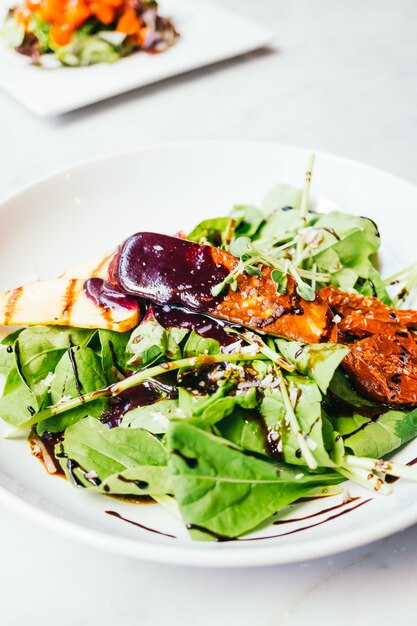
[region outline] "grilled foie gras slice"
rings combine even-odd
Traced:
[[[139,323],[139,307],[137,301],[132,298],[127,298],[121,294],[113,302],[102,280],[98,278],[94,278],[89,281],[73,279],[61,279],[35,282],[4,293],[0,295],[0,325],[49,325],[72,326],[82,328],[107,329],[122,332],[133,328]]]
[[[244,273],[237,277],[236,291],[226,287],[220,295],[213,295],[212,288],[222,282],[237,265],[239,261],[228,252],[212,246],[198,244],[182,239],[154,233],[137,233],[123,243],[109,266],[109,282],[123,292],[149,300],[161,305],[180,305],[261,332],[309,343],[336,340],[336,328],[330,308],[319,296],[312,303],[302,299],[297,293],[295,281],[289,276],[286,293],[281,295],[277,293],[277,287],[271,276],[271,268],[263,266],[261,276],[250,276]]]

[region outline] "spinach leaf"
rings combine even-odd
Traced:
[[[179,407],[187,418],[195,419],[198,424],[212,425],[231,414],[236,407],[248,409],[252,409],[256,407],[258,403],[256,389],[253,387],[243,393],[232,395],[228,395],[231,388],[230,384],[226,383],[220,387],[213,395],[195,396],[183,388],[179,388]]]
[[[170,399],[162,399],[151,405],[138,407],[127,412],[123,417],[120,427],[125,428],[143,428],[154,434],[161,434],[166,432],[168,428],[171,419],[180,419],[186,417],[183,411],[179,406],[178,400]]]
[[[90,348],[86,347],[75,347],[65,352],[55,370],[55,375],[51,385],[51,399],[53,404],[57,404],[64,398],[71,398],[103,388],[107,384],[99,355]],[[78,421],[87,415],[100,416],[107,406],[107,399],[100,398],[84,406],[80,406],[64,413],[39,422],[36,430],[40,436],[46,431],[59,432]]]
[[[25,423],[32,415],[38,411],[38,403],[36,397],[26,384],[16,366],[13,366],[10,370],[6,379],[2,397],[0,399],[0,415],[2,419],[13,426],[17,427]]]
[[[173,360],[181,358],[181,350],[171,331],[166,329],[153,317],[147,317],[133,332],[127,345],[127,351],[134,356],[128,362],[128,366],[148,366],[156,361],[161,357],[165,357]],[[183,335],[188,333],[185,330]],[[174,335],[178,338],[178,334]]]
[[[322,396],[316,383],[302,376],[290,374],[287,378],[289,396],[293,404],[296,417],[301,429],[307,435],[307,443],[319,466],[324,467],[332,467],[333,463],[326,447],[325,438],[323,430],[322,410],[321,406]],[[297,438],[293,430],[288,427],[284,402],[280,390],[266,390],[260,409],[269,430],[277,432],[282,443],[282,449],[286,463],[297,465],[305,465],[305,460],[300,456]],[[329,434],[326,439],[329,443]]]
[[[250,205],[236,205],[232,210],[230,215],[235,221],[235,237],[245,236],[251,238],[256,234],[264,220],[264,215],[257,207]]]
[[[101,357],[103,370],[106,376],[107,384],[115,383],[125,377],[125,372],[127,364],[127,345],[130,338],[131,332],[127,332],[121,333],[108,330],[99,330],[99,336],[101,348]]]
[[[121,433],[118,428],[109,430],[97,420],[88,417],[66,430],[62,447],[60,445],[58,455],[65,455],[62,465],[67,475],[72,474],[71,478],[76,479],[79,484],[87,488],[108,494],[130,495],[165,494],[172,492],[169,472],[166,465],[167,459],[165,451],[160,441],[144,429],[129,429]],[[68,459],[72,462],[68,466]]]
[[[291,210],[285,210],[277,209],[270,213],[263,226],[262,226],[257,234],[256,238],[263,239],[271,239],[278,244],[292,239],[298,231],[300,221],[301,213],[299,209],[295,208]]]
[[[270,517],[274,512],[306,494],[316,485],[334,484],[340,482],[340,477],[333,473],[325,474],[300,474],[299,469],[282,464],[273,464],[248,455],[225,440],[183,422],[174,422],[168,433],[169,465],[175,496],[185,523],[201,527],[209,532],[222,537],[236,537],[251,530]]]
[[[215,246],[220,246],[228,244],[234,229],[235,221],[229,217],[218,218],[208,219],[200,222],[188,236],[187,239],[200,244],[209,244]]]
[[[238,406],[235,406],[233,412],[216,424],[216,428],[221,437],[230,441],[243,449],[266,455],[267,429],[264,420],[257,410],[245,410]]]
[[[395,450],[412,439],[417,436],[417,409],[408,412],[398,411],[389,411],[383,414],[375,421],[369,420],[360,430],[344,438],[345,447],[351,451],[354,455],[375,458],[380,458]]]
[[[99,492],[107,494],[130,495],[159,495],[172,493],[172,483],[170,473],[167,466],[145,465],[127,469],[110,476],[101,483],[98,488]]]
[[[117,427],[110,430],[98,420],[92,417],[87,417],[66,429],[62,442],[58,448],[58,454],[66,456],[62,459],[62,466],[66,470],[68,458],[80,467],[78,475],[82,478],[83,473],[92,472],[96,474],[99,481],[104,481],[129,469],[151,466],[167,466],[167,455],[163,445],[159,439],[144,429],[126,428]],[[112,478],[112,483],[116,479]]]
[[[0,374],[7,375],[13,365],[14,358],[13,353],[11,353],[7,350],[8,346],[0,345]]]
[[[220,345],[218,341],[214,339],[210,338],[203,337],[195,331],[191,331],[190,335],[188,337],[183,350],[183,357],[187,358],[195,356],[199,356],[203,354],[212,355],[220,353]]]
[[[378,406],[378,403],[362,396],[354,389],[346,375],[340,370],[336,370],[328,388],[329,394],[331,398],[335,399],[343,404],[357,408],[358,412],[365,411],[365,414],[369,413],[370,408]]]
[[[302,189],[297,187],[292,186],[285,184],[276,184],[264,198],[263,205],[264,214],[269,216],[274,211],[281,211],[283,208],[290,207],[294,209],[299,209],[301,204]]]
[[[23,378],[36,397],[40,408],[48,395],[50,385],[48,378],[53,374],[59,361],[67,349],[72,345],[79,346],[87,345],[96,331],[48,326],[33,326],[22,331],[17,338],[15,345],[15,357]]]
[[[0,374],[7,375],[13,366],[15,362],[14,352],[14,348],[15,342],[18,337],[23,329],[18,329],[5,337],[0,343]]]
[[[336,370],[345,356],[349,353],[349,348],[339,344],[320,344],[304,345],[297,342],[278,339],[277,344],[282,355],[289,361],[295,365],[298,371],[307,376],[316,382],[322,392],[326,393],[329,385],[333,377]]]

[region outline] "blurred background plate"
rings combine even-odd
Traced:
[[[163,53],[155,55],[138,52],[113,64],[102,64],[81,68],[62,67],[55,69],[45,69],[30,65],[28,59],[0,45],[0,86],[7,91],[31,111],[40,116],[51,116],[64,113],[152,83],[255,50],[267,44],[272,38],[271,32],[255,23],[201,0],[162,0],[159,4],[160,15],[171,16],[181,37],[176,44]],[[3,16],[8,6],[15,5],[9,0],[0,0],[0,8]]]

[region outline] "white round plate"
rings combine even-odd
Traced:
[[[2,203],[0,210],[0,290],[16,286],[34,275],[44,278],[56,276],[77,263],[111,249],[136,230],[152,230],[169,233],[189,229],[204,217],[226,215],[234,203],[260,204],[265,193],[277,182],[301,185],[309,151],[278,145],[252,143],[214,142],[155,146],[77,166],[25,189]],[[343,505],[341,494],[287,509],[287,518],[307,518],[303,520],[270,526],[249,536],[256,540],[221,543],[191,541],[181,522],[158,505],[139,506],[85,492],[58,478],[49,476],[30,452],[26,440],[0,440],[0,494],[4,501],[52,528],[105,549],[143,559],[199,566],[250,566],[298,561],[346,550],[375,540],[411,525],[417,520],[417,485],[401,480],[395,483],[392,496],[380,496],[347,485],[351,495],[358,499]],[[363,165],[325,154],[317,154],[312,189],[313,201],[324,211],[336,206],[343,210],[373,218],[380,227],[383,248],[382,259],[383,271],[416,260],[413,228],[417,203],[417,188],[399,179]],[[155,533],[106,514],[105,510],[113,510],[130,520],[175,537]],[[417,441],[408,445],[396,458],[406,462],[417,456]]]

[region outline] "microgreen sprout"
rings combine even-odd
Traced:
[[[180,359],[179,360],[162,363],[142,370],[116,383],[101,389],[72,398],[58,404],[48,407],[38,413],[32,418],[18,427],[16,430],[20,430],[82,405],[89,403],[99,398],[119,396],[123,392],[127,390],[138,386],[148,380],[156,377],[170,371],[175,371],[184,368],[195,368],[218,363],[244,361],[259,359],[264,360],[265,356],[261,354],[254,355],[246,353],[229,353],[231,354],[204,355]]]
[[[311,469],[316,469],[318,465],[307,443],[307,435],[302,429],[299,423],[292,403],[288,393],[287,382],[282,372],[282,369],[292,372],[295,368],[292,364],[288,363],[283,357],[272,348],[273,342],[269,345],[262,340],[262,338],[249,331],[242,333],[231,328],[227,332],[232,332],[251,345],[255,344],[259,346],[259,351],[270,360],[274,363],[276,376],[279,382],[279,388],[282,395],[286,413],[286,418],[296,437],[302,455],[307,465]]]
[[[247,237],[239,237],[231,244],[230,251],[239,258],[239,262],[236,266],[223,281],[214,286],[211,291],[213,296],[218,296],[228,285],[235,291],[237,287],[237,278],[245,272],[252,276],[262,276],[261,270],[257,265],[264,265],[274,268],[271,278],[277,283],[277,290],[279,294],[285,292],[287,286],[286,281],[286,275],[289,274],[294,278],[297,284],[297,291],[300,296],[305,299],[311,301],[315,299],[315,291],[305,280],[314,280],[322,282],[326,282],[329,278],[329,274],[321,273],[296,267],[292,260],[287,258],[277,258],[270,252],[260,248],[258,242],[253,242]]]
[[[251,331],[241,332],[234,328],[230,327],[226,327],[225,330],[229,333],[231,333],[237,336],[248,344],[251,345],[257,346],[258,352],[264,355],[265,357],[289,372],[295,371],[295,366],[289,362],[273,348],[267,345],[259,335]]]
[[[393,300],[393,303],[396,308],[401,308],[411,293],[417,285],[417,263],[414,263],[387,278],[384,282],[385,286],[400,285],[400,289],[399,291]]]
[[[306,227],[309,204],[310,187],[313,168],[315,159],[315,155],[311,154],[309,158],[307,169],[305,176],[305,182],[302,193],[300,211],[300,218],[298,230],[301,231]],[[296,261],[296,265],[301,265],[301,259],[305,244],[303,238],[299,237],[297,242]]]

